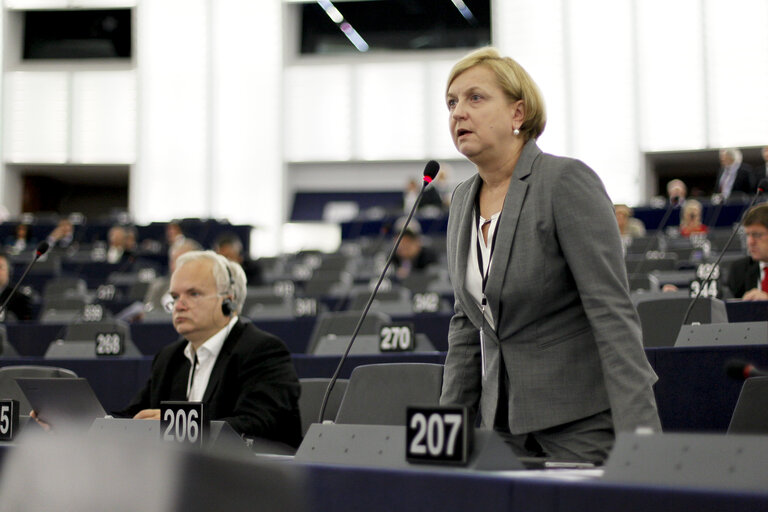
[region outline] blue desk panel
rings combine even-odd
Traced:
[[[7,323],[8,340],[22,356],[43,356],[52,340],[64,337],[67,327],[63,324],[41,324],[34,322]],[[300,317],[287,320],[254,320],[256,326],[281,338],[293,354],[305,354],[317,317]],[[143,355],[154,355],[164,346],[177,339],[178,335],[170,322],[147,322],[130,324],[132,340]],[[447,351],[447,340],[449,323],[452,313],[428,313],[392,318],[393,322],[408,321],[413,323],[415,332],[425,334],[430,340],[437,351]]]
[[[582,511],[605,512],[741,512],[747,510],[768,510],[768,492],[758,494],[725,491],[608,484],[595,479],[576,481],[553,480],[535,476],[514,476],[509,474],[473,472],[460,470],[437,472],[421,465],[418,470],[395,470],[308,464],[304,464],[309,473],[308,479],[311,510],[358,511],[374,512],[385,511],[495,512],[571,512]]]

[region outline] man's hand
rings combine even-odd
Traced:
[[[761,301],[768,300],[768,293],[765,292],[757,288],[753,288],[745,293],[742,299],[746,301]]]
[[[160,409],[145,409],[140,411],[135,415],[133,419],[144,419],[161,420],[161,413]]]
[[[35,420],[41,427],[44,431],[48,432],[51,430],[51,426],[45,422],[38,418],[37,413],[33,410],[29,412],[29,416]]]

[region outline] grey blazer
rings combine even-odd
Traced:
[[[485,325],[486,377],[482,378],[479,330],[485,319],[464,286],[474,215],[474,199],[481,183],[479,174],[457,186],[450,208],[447,236],[448,264],[456,299],[449,330],[449,348],[445,365],[441,403],[469,405],[475,413],[479,409],[483,427],[493,427],[499,395],[499,366],[502,359],[509,377],[509,428],[513,434],[529,433],[576,420],[611,408],[615,429],[625,431],[640,426],[661,430],[652,387],[657,378],[643,351],[640,325],[629,295],[620,237],[612,205],[598,176],[580,161],[543,154],[534,141],[526,143],[513,173],[498,225],[498,233],[486,293],[497,329]]]

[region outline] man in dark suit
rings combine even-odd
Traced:
[[[747,240],[748,256],[732,263],[728,277],[728,286],[735,297],[745,300],[768,300],[768,204],[760,204],[752,208],[746,213],[742,222]]]
[[[21,287],[9,301],[5,312],[0,313],[0,321],[6,320],[9,313],[18,320],[31,320],[33,314],[31,298]],[[12,266],[6,254],[0,252],[0,291],[0,304],[3,304],[8,298],[13,288],[11,284],[12,270]]]
[[[716,192],[720,193],[726,199],[735,193],[741,193],[750,195],[754,193],[757,185],[754,181],[754,177],[752,169],[749,165],[743,163],[743,159],[741,151],[735,148],[728,148],[726,149],[721,149],[719,154],[721,166],[717,179]]]
[[[180,256],[171,278],[169,307],[172,311],[173,324],[182,339],[165,347],[155,356],[149,381],[127,408],[116,414],[141,419],[160,419],[160,402],[165,400],[202,401],[209,420],[225,420],[241,435],[263,438],[297,446],[302,438],[298,406],[299,384],[288,350],[282,341],[239,318],[246,291],[246,277],[240,266],[211,251],[193,251]]]

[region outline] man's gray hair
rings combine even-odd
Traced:
[[[245,301],[247,290],[247,278],[241,266],[210,250],[205,251],[192,251],[182,254],[177,260],[175,269],[178,270],[185,264],[191,261],[207,260],[212,262],[212,271],[218,294],[231,296],[234,310],[240,315]]]

